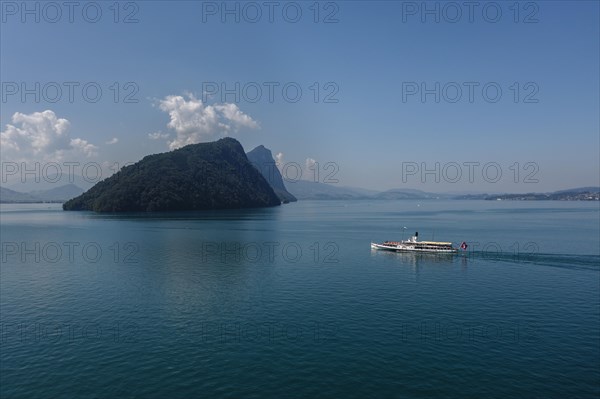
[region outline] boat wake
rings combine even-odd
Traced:
[[[533,253],[535,254],[523,253],[495,252],[482,251],[471,251],[467,252],[460,252],[457,257],[463,257],[474,260],[483,260],[495,262],[504,262],[530,264],[567,268],[577,270],[589,270],[600,271],[600,256],[596,255],[557,254],[545,253]]]

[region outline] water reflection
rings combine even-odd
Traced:
[[[429,265],[451,265],[456,262],[459,262],[463,268],[467,268],[468,262],[467,257],[461,254],[445,253],[406,252],[380,251],[382,250],[371,249],[371,256],[381,256],[389,259],[393,259],[403,265],[412,267],[417,274],[420,268]]]
[[[192,211],[149,212],[139,212],[99,213],[86,211],[80,212],[73,212],[81,215],[85,218],[92,219],[119,220],[206,220],[223,221],[232,220],[236,221],[247,220],[267,220],[278,219],[281,215],[282,207],[269,207],[266,208],[228,209],[214,210]]]

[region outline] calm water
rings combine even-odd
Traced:
[[[482,397],[597,398],[600,394],[600,216],[599,203],[475,201],[305,201],[272,209],[153,215],[105,215],[63,212],[55,205],[8,205],[0,207],[2,254],[0,281],[0,398],[83,398],[170,397],[251,398]],[[456,256],[416,256],[370,251],[369,241],[406,238],[417,229],[422,238],[469,243],[468,250]]]

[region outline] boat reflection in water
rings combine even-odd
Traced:
[[[421,270],[425,270],[438,267],[451,267],[460,265],[460,269],[465,273],[468,268],[468,257],[463,254],[456,255],[449,253],[425,253],[403,252],[380,251],[375,249],[371,249],[371,256],[382,259],[391,260],[391,264],[405,268],[411,268],[417,279],[420,274]]]
[[[382,251],[372,248],[371,251],[371,256],[384,256],[387,258],[392,258],[396,259],[402,263],[411,264],[415,265],[419,263],[441,263],[450,264],[463,259],[467,258],[463,256],[456,256],[455,253],[442,253],[420,252],[396,251],[397,252],[387,251]]]

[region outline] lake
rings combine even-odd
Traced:
[[[101,214],[63,211],[57,204],[3,204],[0,208],[2,255],[0,274],[0,396],[4,398],[191,397],[230,398],[380,398],[483,397],[597,398],[600,394],[600,208],[598,202],[510,201],[364,201],[303,201],[267,209],[161,214]],[[451,241],[457,246],[465,240],[469,247],[455,255],[419,255],[371,251],[370,241],[408,239],[417,230],[421,240]]]

